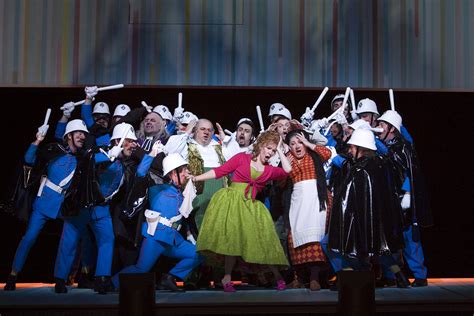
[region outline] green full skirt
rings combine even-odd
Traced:
[[[230,187],[221,189],[214,194],[205,213],[197,242],[197,251],[204,252],[210,252],[218,255],[237,256],[247,263],[258,264],[287,266],[288,262],[275,229],[271,215],[262,202],[245,198],[244,193],[247,183],[232,183]]]

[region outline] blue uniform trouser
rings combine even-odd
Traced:
[[[412,272],[415,278],[419,279],[423,279],[427,278],[427,269],[424,263],[424,256],[421,241],[417,242],[413,241],[412,232],[412,226],[410,225],[408,229],[403,232],[405,247],[402,251],[403,257],[409,268]],[[384,274],[387,279],[393,279],[395,278],[392,272],[384,270]],[[394,255],[395,260],[399,259],[400,254]]]
[[[424,255],[421,243],[421,241],[417,242],[413,241],[412,232],[412,226],[410,225],[409,229],[403,232],[405,244],[405,248],[403,250],[403,255],[407,263],[415,278],[420,279],[425,279],[427,276],[427,269],[424,263]]]
[[[145,238],[141,246],[140,253],[137,264],[125,268],[115,275],[112,279],[114,285],[117,289],[119,286],[119,274],[124,273],[142,273],[150,271],[160,256],[162,255],[173,258],[181,259],[178,263],[169,273],[174,276],[184,279],[189,273],[203,261],[203,257],[196,252],[196,246],[189,242],[185,241],[182,242],[178,245],[171,245],[149,238]]]
[[[51,219],[45,215],[38,211],[33,210],[30,217],[28,226],[25,234],[19,244],[16,251],[12,267],[12,270],[16,272],[20,272],[23,267],[29,252],[34,243],[35,243],[38,236],[47,221]]]
[[[342,269],[350,267],[350,266],[347,259],[342,255],[341,254],[331,250],[328,247],[328,235],[326,234],[320,242],[323,251],[326,255],[335,273],[342,270]]]
[[[92,268],[94,267],[97,260],[97,251],[96,247],[95,242],[91,237],[90,232],[86,230],[86,233],[81,236],[81,244],[78,250],[80,250],[80,261],[82,266],[85,267]]]
[[[98,219],[92,218],[90,209],[81,209],[78,216],[70,217],[64,219],[64,224],[55,265],[55,277],[66,280],[69,274],[76,254],[78,242],[82,235],[86,234],[87,225],[90,225],[95,236],[98,251],[95,276],[111,276],[111,269],[113,253],[114,237],[112,222],[110,215]]]

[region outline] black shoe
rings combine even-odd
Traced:
[[[169,274],[164,273],[162,276],[161,283],[161,285],[163,289],[175,292],[184,292],[184,290],[178,287],[175,280],[175,277]]]
[[[427,279],[421,279],[415,278],[415,279],[411,284],[412,287],[423,287],[428,285]]]
[[[395,273],[397,287],[400,288],[408,288],[410,285],[409,281],[407,279],[403,273],[404,272],[398,271],[400,272]]]
[[[110,276],[96,276],[94,282],[94,291],[101,295],[106,294],[108,293],[106,292],[114,292],[115,288],[111,280]]]
[[[58,278],[55,278],[55,293],[61,294],[69,292],[68,291],[66,285],[66,281],[62,279]]]
[[[329,286],[329,290],[332,291],[337,291],[339,290],[337,284],[332,284]]]
[[[184,283],[184,290],[187,291],[194,291],[199,289],[196,283],[189,281]]]
[[[15,275],[9,274],[5,285],[4,288],[5,291],[12,291],[16,290],[16,286],[17,276]]]

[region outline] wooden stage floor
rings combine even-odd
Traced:
[[[156,315],[203,314],[331,314],[336,313],[338,297],[338,292],[326,290],[312,292],[306,289],[299,289],[280,291],[264,289],[256,289],[249,286],[243,286],[234,293],[226,293],[216,290],[208,290],[190,291],[183,293],[173,293],[162,291],[156,291]],[[0,316],[13,315],[118,315],[119,309],[119,297],[118,293],[99,295],[88,289],[78,289],[74,287],[68,287],[70,293],[64,294],[54,294],[54,284],[28,283],[19,283],[15,292],[7,292],[0,289]],[[443,315],[448,314],[467,315],[474,315],[474,278],[465,279],[429,279],[429,286],[421,288],[410,288],[406,289],[390,288],[376,289],[375,293],[377,314],[396,315]]]

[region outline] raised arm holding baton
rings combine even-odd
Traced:
[[[51,110],[52,109],[48,108],[45,116],[43,125],[38,128],[38,132],[37,137],[39,136],[42,138],[41,141],[45,137],[49,128],[49,126],[48,124],[51,112]]]
[[[310,127],[313,119],[314,113],[316,109],[326,94],[328,90],[328,87],[325,87],[319,96],[317,100],[310,110],[310,108],[306,106],[306,110],[305,112],[301,117],[300,119],[302,123],[305,127]]]
[[[182,119],[184,111],[184,109],[182,106],[182,97],[183,97],[181,92],[179,92],[178,95],[178,104],[177,108],[175,108],[173,115],[173,119],[177,122],[178,122]]]

